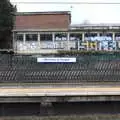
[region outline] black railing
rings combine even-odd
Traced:
[[[120,56],[119,54],[115,54],[89,55],[76,55],[78,56],[73,55],[72,57],[76,57],[77,60],[76,63],[38,63],[37,61],[37,57],[34,55],[29,55],[31,56],[25,55],[3,54],[0,54],[0,82],[3,83],[71,83],[90,82],[119,82],[120,80]]]

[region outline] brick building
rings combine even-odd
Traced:
[[[120,34],[119,30],[120,28],[120,24],[71,24],[71,13],[68,11],[58,11],[56,12],[31,12],[17,13],[16,18],[16,20],[13,32],[13,47],[15,52],[18,53],[26,54],[41,53],[55,53],[59,50],[69,50],[74,49],[81,50],[79,49],[90,50],[119,50],[120,48]]]
[[[68,34],[67,34],[69,27],[69,26],[71,23],[71,15],[69,11],[59,11],[57,12],[37,12],[17,13],[16,18],[15,26],[13,31],[14,35],[14,51],[16,51],[18,53],[33,53],[52,52],[56,52],[56,49],[64,49],[62,48],[68,49],[67,42],[68,42],[67,40]],[[64,42],[62,43],[58,40],[60,39],[58,38],[63,39]]]

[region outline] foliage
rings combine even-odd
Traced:
[[[61,50],[63,51],[58,51],[58,55],[64,55],[62,56],[67,55],[71,55],[69,56],[74,55],[112,55],[110,54],[115,55],[119,55],[120,53],[120,51],[81,51],[75,50],[69,51]]]
[[[9,0],[0,0],[0,49],[9,49],[11,47],[12,43],[12,32],[15,20],[15,16],[16,8],[11,4]]]

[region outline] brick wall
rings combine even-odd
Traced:
[[[16,18],[15,29],[62,29],[66,28],[64,29],[68,28],[68,25],[69,27],[71,21],[70,20],[70,13],[69,15],[66,11],[66,13],[56,14],[58,13],[54,14],[33,14],[29,15],[31,14],[17,15]]]

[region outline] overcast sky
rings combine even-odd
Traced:
[[[18,2],[48,2],[46,1],[53,2],[120,2],[120,0],[9,0],[12,2],[17,2],[17,6],[18,12],[33,12],[50,11],[71,11],[72,20],[72,24],[78,24],[83,23],[83,21],[87,20],[91,23],[120,23],[120,4],[25,4],[21,3],[21,4]]]

